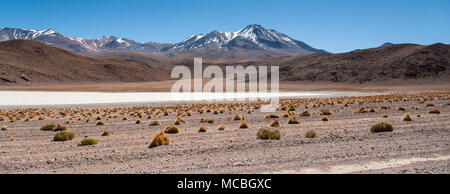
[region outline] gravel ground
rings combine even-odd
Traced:
[[[172,140],[170,145],[148,148],[152,137],[176,119],[176,114],[165,116],[154,115],[153,119],[143,118],[142,124],[134,124],[137,118],[129,116],[129,120],[123,121],[120,117],[107,120],[105,126],[96,126],[94,119],[90,122],[81,121],[66,125],[77,135],[73,140],[61,142],[52,141],[55,132],[39,131],[40,126],[49,123],[64,124],[67,118],[10,122],[0,120],[0,125],[8,125],[8,131],[0,131],[0,174],[19,173],[450,173],[450,108],[447,92],[447,99],[435,100],[424,103],[409,101],[357,104],[351,104],[347,107],[341,104],[331,105],[325,107],[307,108],[314,114],[310,117],[298,117],[299,113],[306,109],[302,107],[294,111],[301,124],[287,124],[288,118],[278,118],[282,125],[277,128],[268,126],[273,119],[264,118],[265,114],[256,110],[249,115],[246,110],[229,112],[221,114],[205,113],[182,117],[187,122],[179,126],[181,130],[179,134],[166,134]],[[281,130],[281,140],[261,140],[256,137],[257,130],[264,127]],[[380,122],[391,122],[395,128],[394,132],[370,133],[370,126]],[[239,129],[240,121],[229,121],[228,118],[237,114],[244,115],[251,128]],[[76,146],[85,137],[97,139],[99,145],[85,146]],[[321,121],[322,116],[318,113],[323,109],[331,109],[335,113],[329,116],[329,122]],[[364,107],[375,107],[376,112],[356,114],[352,111]],[[318,136],[312,139],[304,137],[305,132],[311,129],[315,130]],[[205,125],[210,129],[205,133],[198,133],[199,125]],[[405,113],[411,114],[413,120],[409,122],[401,120]],[[198,123],[202,118],[215,120],[213,124]],[[161,122],[162,126],[149,126],[149,121],[157,120]],[[116,133],[111,136],[100,136],[105,129]],[[439,109],[442,114],[430,114],[426,112],[431,109]],[[228,128],[222,132],[217,129],[219,124],[225,124]],[[379,109],[384,105],[389,105],[393,109],[385,110]],[[397,106],[404,106],[406,111],[398,111]],[[435,107],[427,107],[426,103],[434,103]]]

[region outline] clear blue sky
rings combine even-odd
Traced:
[[[249,24],[259,24],[286,34],[295,39],[303,41],[314,47],[334,52],[345,52],[360,48],[368,48],[378,46],[385,42],[430,44],[438,42],[450,44],[450,0],[316,0],[312,1],[290,0],[222,0],[88,0],[0,0],[1,9],[0,14],[0,27],[12,27],[43,30],[50,28],[67,35],[85,38],[96,38],[106,35],[129,38],[141,42],[153,41],[171,43],[181,41],[192,34],[209,32],[213,30],[224,31],[236,31]]]

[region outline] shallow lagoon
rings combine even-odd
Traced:
[[[12,106],[35,105],[65,105],[88,104],[117,103],[128,103],[163,102],[197,101],[226,101],[250,99],[252,100],[261,99],[266,99],[275,97],[284,98],[332,97],[343,96],[357,96],[372,95],[376,93],[370,93],[351,91],[316,91],[294,92],[264,93],[181,93],[159,92],[58,92],[36,91],[0,91],[0,106]]]

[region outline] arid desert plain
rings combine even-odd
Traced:
[[[259,108],[267,101],[243,102],[215,102],[112,104],[69,105],[59,106],[38,106],[14,108],[8,107],[0,109],[0,173],[189,173],[450,173],[450,92],[443,90],[435,91],[393,91],[383,94],[365,96],[335,97],[281,98],[281,108],[275,113],[262,113]],[[391,123],[394,131],[380,132],[372,132],[371,127],[379,123]],[[60,131],[73,133],[72,137],[63,137],[62,141],[55,141],[55,135]],[[98,144],[81,146],[80,142],[85,138],[97,140]],[[155,136],[165,130],[168,125],[173,125],[156,141],[152,142]],[[270,129],[269,136],[257,135],[260,129]],[[200,133],[200,128],[207,129]]]

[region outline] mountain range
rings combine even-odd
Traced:
[[[450,80],[450,45],[439,43],[431,45],[403,44],[385,45],[375,48],[355,50],[351,52],[335,54],[329,53],[318,53],[301,56],[296,55],[272,57],[248,61],[204,61],[205,66],[213,64],[223,67],[240,65],[244,66],[253,65],[257,66],[262,65],[268,66],[275,65],[280,66],[280,83],[294,82],[307,84],[312,82],[339,83],[385,83],[389,84],[402,83],[427,83],[431,82],[449,84]],[[98,56],[88,56],[68,51],[32,40],[12,40],[0,42],[0,85],[7,86],[29,86],[104,83],[141,82],[164,80],[170,80],[171,69],[179,64],[193,68],[193,59],[171,59],[160,55],[144,53],[117,52]]]
[[[258,57],[266,54],[285,55],[290,54],[303,55],[313,53],[326,53],[326,51],[314,48],[303,42],[293,39],[286,35],[271,29],[267,29],[260,25],[253,24],[247,26],[236,32],[221,32],[215,31],[205,34],[195,34],[178,43],[170,44],[152,42],[140,43],[129,39],[110,36],[106,36],[96,39],[88,39],[66,36],[51,29],[45,30],[31,30],[15,28],[0,28],[0,41],[4,41],[21,39],[38,41],[55,47],[83,54],[96,54],[108,52],[124,51],[129,52],[160,53],[164,53],[169,56],[192,51],[201,54],[212,53],[228,55],[232,58],[238,59],[235,52],[265,53],[257,55]],[[243,56],[248,58],[248,54]]]

